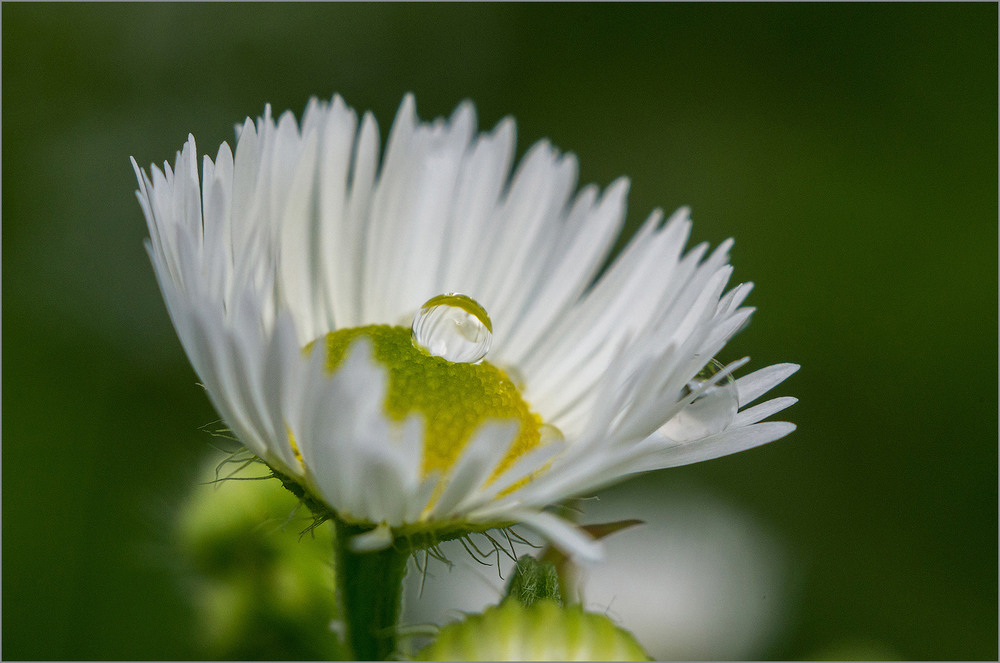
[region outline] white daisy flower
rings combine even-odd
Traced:
[[[448,120],[421,123],[411,95],[403,100],[380,163],[379,132],[370,113],[361,118],[337,96],[329,103],[310,100],[300,126],[291,112],[273,120],[270,110],[239,127],[235,155],[224,142],[214,161],[204,156],[200,174],[193,136],[170,165],[136,172],[150,238],[147,245],[168,310],[187,354],[222,419],[248,449],[343,522],[371,531],[354,539],[356,549],[379,549],[400,536],[427,543],[521,522],[580,558],[595,558],[599,544],[544,508],[636,473],[706,460],[776,440],[795,429],[792,423],[762,421],[796,401],[788,396],[746,407],[798,369],[793,363],[771,366],[732,380],[743,359],[723,367],[713,359],[749,318],[753,309],[741,306],[752,284],[726,289],[731,273],[727,241],[710,253],[704,243],[684,252],[691,224],[686,208],[664,221],[656,210],[604,273],[600,271],[625,220],[627,179],[621,178],[602,191],[592,184],[577,192],[577,161],[541,140],[510,173],[515,147],[514,121],[505,118],[490,133],[477,133],[474,107],[463,102]]]

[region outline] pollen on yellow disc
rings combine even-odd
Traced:
[[[286,431],[291,448],[295,457],[300,464],[304,467],[304,461],[300,450],[298,446],[293,432],[290,426],[286,425]]]
[[[494,477],[511,465],[516,458],[539,444],[542,419],[532,412],[504,371],[485,361],[476,364],[455,362],[421,352],[412,342],[410,329],[385,325],[370,325],[331,332],[326,336],[327,366],[332,371],[338,367],[352,342],[363,336],[372,343],[375,359],[390,369],[385,407],[391,418],[401,420],[414,413],[423,415],[426,427],[426,444],[422,470],[425,475],[436,470],[444,471],[451,466],[480,424],[490,420],[515,420],[521,423],[518,435],[494,472]]]

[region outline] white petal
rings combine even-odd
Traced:
[[[571,523],[547,512],[517,511],[510,513],[527,527],[537,532],[552,542],[561,550],[569,555],[576,561],[584,563],[595,563],[603,560],[603,547],[600,542],[592,538],[582,530]]]
[[[483,484],[506,453],[518,432],[518,422],[496,422],[482,425],[467,444],[458,460],[445,479],[445,488],[429,515],[442,518],[452,515],[454,507]]]
[[[516,363],[533,346],[552,324],[566,314],[567,309],[575,303],[589,285],[620,229],[625,217],[625,198],[629,184],[627,179],[621,178],[609,187],[596,208],[587,212],[583,220],[568,218],[566,231],[570,236],[562,241],[562,246],[556,247],[559,253],[548,256],[547,272],[536,288],[529,291],[530,297],[526,309],[517,317],[519,324],[508,339],[498,349],[508,361]]]
[[[280,249],[278,260],[280,292],[287,307],[299,322],[301,335],[299,340],[303,345],[319,336],[325,328],[325,315],[316,309],[317,285],[322,283],[317,250],[319,245],[316,206],[316,162],[318,150],[318,137],[314,131],[302,141],[301,154],[289,157],[290,161],[294,159],[288,184],[287,200],[280,218],[278,245]]]
[[[357,535],[350,539],[349,544],[351,551],[358,553],[374,552],[385,549],[392,545],[394,538],[390,527],[385,523],[381,523],[374,529],[363,534]]]
[[[705,461],[746,450],[782,438],[795,430],[796,425],[786,422],[764,422],[741,428],[727,430],[717,435],[690,443],[668,447],[649,457],[636,471],[674,467]]]
[[[368,259],[365,248],[368,241],[368,222],[372,193],[378,165],[379,135],[375,119],[369,112],[363,118],[360,132],[357,138],[352,164],[351,179],[351,189],[346,212],[347,226],[340,255],[344,261],[339,270],[343,280],[339,289],[334,315],[339,327],[357,326],[365,323],[363,301],[366,260],[375,260],[374,256]]]
[[[444,237],[445,243],[439,286],[443,292],[460,291],[482,298],[483,249],[508,177],[514,152],[515,128],[512,120],[508,118],[499,123],[491,133],[480,137],[467,157],[459,176],[451,218]]]
[[[480,521],[497,517],[509,508],[510,503],[520,502],[521,495],[517,491],[506,500],[498,502],[491,502],[497,495],[542,469],[550,460],[565,449],[565,445],[557,440],[541,446],[537,447],[526,453],[492,482],[478,489],[457,506],[457,510],[470,512],[470,517]]]
[[[782,397],[773,399],[753,407],[741,411],[734,420],[732,425],[735,427],[745,426],[759,422],[788,407],[798,402],[798,399],[793,397]]]
[[[347,211],[353,147],[356,139],[357,118],[353,110],[347,108],[339,97],[335,97],[330,114],[322,130],[318,178],[319,198],[318,245],[322,292],[329,318],[326,322],[328,327],[357,325],[351,321],[356,294],[358,264],[363,257],[362,229],[356,216],[352,217]]]
[[[736,382],[741,406],[749,404],[796,372],[800,368],[798,364],[784,363],[765,367],[740,378]]]

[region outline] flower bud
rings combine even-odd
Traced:
[[[420,660],[502,660],[525,661],[564,660],[570,661],[651,660],[630,633],[618,627],[606,615],[586,612],[579,606],[563,607],[549,599],[538,600],[527,606],[514,599],[509,599],[481,613],[444,627],[435,641],[416,656]]]

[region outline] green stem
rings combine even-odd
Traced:
[[[393,546],[381,551],[357,553],[350,550],[350,539],[371,529],[363,528],[336,521],[335,554],[335,572],[339,609],[346,626],[346,644],[354,660],[385,660],[395,651],[397,625],[401,607],[402,583],[406,570],[408,552]]]

